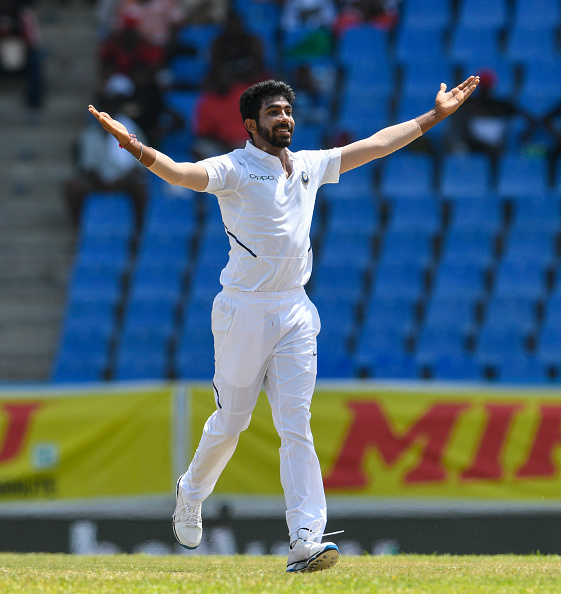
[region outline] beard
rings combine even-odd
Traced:
[[[256,122],[258,134],[267,142],[271,145],[276,148],[285,148],[291,145],[292,139],[293,128],[289,126],[288,129],[290,134],[287,136],[277,136],[275,133],[278,128],[282,128],[287,126],[277,126],[271,131],[261,126],[259,122]]]

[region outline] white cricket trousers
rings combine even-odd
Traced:
[[[200,442],[194,457],[180,484],[188,500],[199,504],[210,495],[221,473],[235,451],[240,433],[248,427],[260,390],[264,386],[272,411],[273,422],[281,440],[280,455],[280,476],[287,508],[286,517],[290,540],[296,540],[298,528],[310,528],[320,541],[326,525],[326,503],[320,466],[314,447],[310,424],[310,406],[315,384],[317,366],[316,339],[320,326],[318,311],[301,288],[280,292],[253,293],[226,288],[214,300],[212,315],[215,355],[215,372],[213,385],[217,409],[206,422]],[[258,468],[247,471],[259,472]]]

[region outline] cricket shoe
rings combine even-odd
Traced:
[[[183,496],[179,486],[182,476],[180,476],[177,482],[176,489],[176,508],[172,518],[173,522],[172,524],[175,537],[181,546],[187,549],[194,549],[198,547],[202,538],[202,526],[201,505],[189,503]]]
[[[313,533],[304,529],[299,529],[298,534],[299,538],[290,544],[287,562],[287,572],[307,572],[322,571],[328,569],[337,563],[339,556],[339,550],[336,544],[330,542],[320,543],[313,540]],[[300,537],[300,531],[306,530],[308,533],[304,538]]]

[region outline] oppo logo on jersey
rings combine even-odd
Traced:
[[[274,181],[275,179],[274,177],[270,175],[266,176],[259,176],[254,174],[250,174],[250,179],[252,179],[260,181],[268,181],[266,180]]]

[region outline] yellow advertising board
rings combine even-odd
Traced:
[[[328,494],[408,499],[434,498],[527,501],[554,501],[561,497],[561,391],[512,389],[512,390],[438,386],[419,388],[400,386],[383,387],[370,384],[363,387],[317,387],[312,406],[312,430]],[[261,394],[249,429],[242,434],[237,450],[217,484],[215,492],[225,494],[281,495],[278,457],[279,439],[274,429],[266,396]],[[193,447],[197,444],[205,420],[215,409],[212,391],[196,387],[191,404]]]
[[[130,390],[122,388],[79,391],[55,391],[4,392],[0,393],[0,502],[64,500],[86,498],[169,494],[172,477],[172,405],[174,391],[171,386]]]

